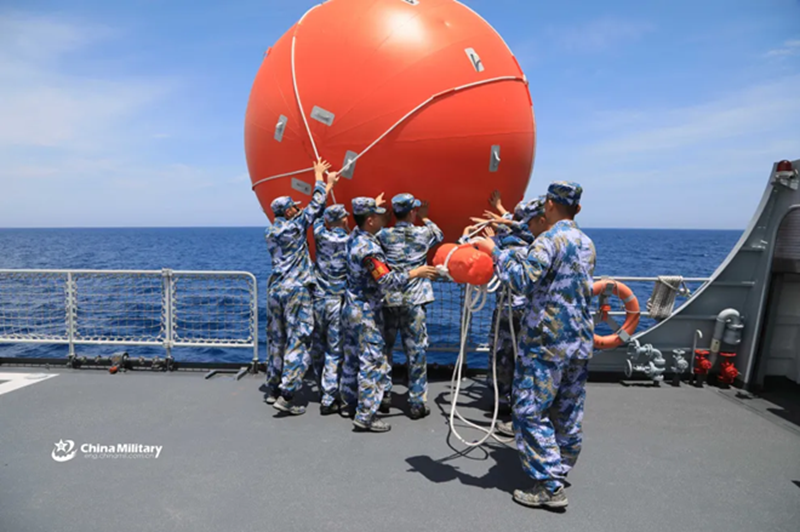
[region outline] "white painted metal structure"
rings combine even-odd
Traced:
[[[254,364],[258,362],[258,319],[257,284],[255,276],[248,272],[204,271],[176,271],[165,269],[160,271],[132,270],[0,270],[0,343],[65,344],[69,346],[69,358],[75,357],[75,345],[163,346],[170,361],[172,347],[252,348]]]

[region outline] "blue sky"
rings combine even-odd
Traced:
[[[6,0],[0,7],[0,227],[219,226],[263,225],[266,220],[249,186],[243,146],[243,120],[250,89],[264,52],[315,2],[303,0],[189,1]],[[720,0],[653,2],[464,0],[502,33],[528,75],[537,118],[537,158],[528,196],[538,195],[551,179],[579,180],[586,188],[582,225],[590,227],[744,228],[758,202],[774,160],[800,157],[800,0]]]

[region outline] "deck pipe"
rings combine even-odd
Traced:
[[[665,368],[666,361],[663,357],[661,351],[655,348],[650,343],[643,346],[639,344],[638,340],[634,339],[628,346],[628,372],[641,372],[651,379],[657,387],[664,379],[663,375]],[[642,355],[647,356],[650,360],[646,363],[642,365],[634,365],[632,362]]]
[[[714,367],[723,342],[729,345],[737,345],[741,343],[742,330],[744,326],[739,311],[729,308],[720,312],[717,317],[710,348],[709,360],[713,368]]]
[[[689,363],[684,356],[686,351],[678,348],[673,351],[673,365],[671,368],[673,375],[672,385],[675,387],[680,387],[681,378],[682,374],[687,370],[690,364]]]

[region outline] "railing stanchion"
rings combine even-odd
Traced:
[[[68,342],[68,367],[74,367],[76,357],[74,344],[75,338],[75,320],[77,311],[76,306],[76,289],[72,272],[68,272],[67,277],[65,290],[66,294],[65,308],[66,314],[66,322]]]
[[[259,332],[258,315],[259,311],[258,302],[258,288],[256,276],[251,275],[250,293],[251,301],[251,332],[253,343],[253,351],[254,349],[251,371],[254,374],[258,374],[259,358]]]
[[[173,346],[174,335],[173,328],[173,317],[175,306],[175,294],[173,280],[173,272],[169,269],[162,269],[163,283],[163,299],[164,309],[163,313],[164,327],[164,345],[166,353],[166,367],[167,371],[173,370],[174,362],[171,351]]]

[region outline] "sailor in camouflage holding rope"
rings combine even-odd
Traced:
[[[574,217],[580,210],[581,186],[575,183],[557,182],[550,185],[544,211],[551,228],[540,235],[526,251],[498,249],[489,239],[480,243],[483,249],[492,253],[498,275],[516,291],[530,297],[530,303],[523,322],[514,377],[513,429],[523,468],[537,483],[532,489],[514,491],[514,501],[534,507],[565,508],[568,502],[564,490],[564,479],[577,460],[582,442],[581,426],[585,399],[585,385],[588,375],[588,362],[593,352],[593,321],[590,308],[592,296],[592,279],[596,258],[594,244],[576,225]]]
[[[324,181],[324,174],[330,167],[329,163],[318,160],[314,165],[316,183],[308,206],[301,210],[290,196],[277,197],[270,205],[275,217],[265,236],[272,264],[268,285],[267,320],[268,353],[269,357],[267,378],[268,394],[267,401],[280,411],[295,415],[303,414],[306,408],[296,404],[295,395],[302,387],[302,381],[310,363],[309,344],[314,324],[311,294],[315,284],[315,278],[306,238],[307,230],[322,213],[327,195],[339,180],[337,172],[328,174],[327,187]]]
[[[387,367],[382,330],[382,300],[390,291],[402,288],[410,279],[435,277],[436,269],[426,265],[409,271],[391,270],[376,235],[385,223],[386,209],[382,207],[383,201],[382,195],[375,199],[360,197],[352,200],[353,212],[357,227],[351,234],[347,244],[347,278],[344,308],[342,318],[344,330],[344,365],[341,378],[342,416],[354,416],[354,425],[357,431],[387,432],[390,426],[376,417],[382,397]]]
[[[427,367],[426,354],[428,343],[426,316],[426,306],[435,300],[431,280],[421,278],[409,280],[400,290],[390,292],[383,302],[384,331],[388,368],[381,411],[387,414],[391,401],[392,379],[392,351],[399,331],[407,360],[410,415],[411,419],[419,419],[430,413],[427,403]],[[428,218],[428,202],[422,203],[409,193],[396,195],[392,200],[392,208],[397,221],[394,227],[382,229],[377,235],[385,254],[390,268],[397,270],[408,270],[425,265],[430,249],[442,241],[444,236],[439,227]],[[423,226],[414,226],[417,216],[423,221]]]
[[[312,360],[319,378],[322,395],[321,404],[321,415],[333,414],[338,408],[339,382],[342,363],[342,330],[341,317],[347,275],[346,246],[349,238],[348,227],[348,213],[342,204],[329,206],[325,211],[323,219],[319,219],[314,222],[314,235],[316,250],[316,286],[314,292],[314,331],[312,339]]]
[[[495,355],[497,359],[497,383],[500,400],[499,412],[503,415],[511,414],[511,395],[515,361],[515,343],[519,340],[521,321],[528,306],[528,300],[525,296],[515,292],[506,281],[498,292],[490,333],[489,368],[493,368]],[[520,202],[515,209],[513,217],[504,215],[501,220],[497,220],[498,230],[493,239],[499,250],[525,250],[533,241],[534,237],[544,231],[544,196],[532,200]],[[492,372],[489,372],[489,385],[493,386]],[[509,298],[512,310],[509,314]],[[533,233],[529,227],[534,226]],[[495,334],[497,334],[497,341],[495,344]],[[512,323],[514,333],[511,332]]]

